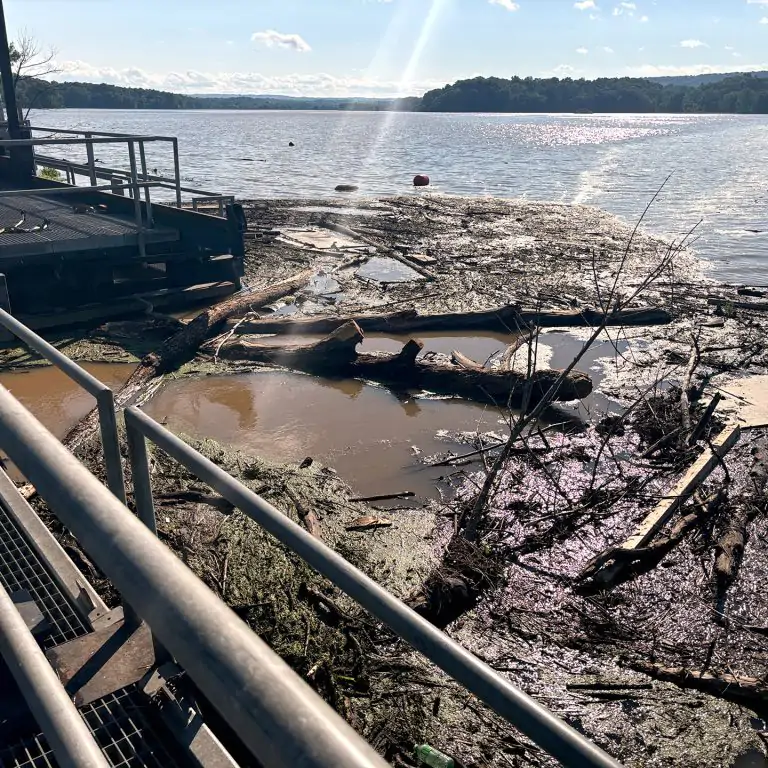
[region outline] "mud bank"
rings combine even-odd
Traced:
[[[250,230],[246,281],[257,288],[310,267],[315,275],[308,286],[277,302],[262,316],[300,318],[415,309],[422,313],[469,312],[516,305],[550,313],[599,311],[609,296],[624,295],[628,309],[663,309],[672,321],[658,326],[604,328],[576,367],[593,378],[589,402],[551,405],[528,427],[498,470],[498,481],[481,510],[473,554],[489,567],[488,578],[469,585],[476,597],[445,630],[628,766],[735,766],[742,756],[763,754],[765,731],[761,680],[766,676],[768,608],[760,587],[766,580],[765,485],[753,482],[764,433],[748,433],[702,489],[702,500],[727,487],[727,498],[651,567],[609,590],[585,591],[581,573],[594,556],[622,541],[701,452],[725,420],[726,401],[693,442],[684,422],[698,423],[711,396],[739,376],[767,373],[766,325],[754,294],[738,299],[736,287],[716,285],[702,277],[694,253],[638,233],[602,211],[580,207],[426,195],[337,205],[255,200],[246,207]],[[413,742],[427,740],[471,766],[552,765],[551,760],[357,609],[238,513],[222,508],[208,489],[156,454],[154,464],[159,528],[165,541],[394,764],[408,764]],[[217,434],[245,451],[203,441],[202,450],[298,520],[295,499],[318,516],[325,541],[400,596],[411,600],[455,565],[446,554],[464,534],[499,449],[522,417],[500,403],[493,426],[452,430],[452,444],[433,445],[412,463],[445,461],[454,481],[451,494],[417,508],[380,510],[351,500],[356,492],[322,460],[300,470],[299,454],[271,456],[268,445],[235,439],[260,425],[234,423],[229,434]],[[185,385],[210,398],[218,385],[232,393],[231,374],[295,377],[278,367],[225,360],[216,350],[239,335],[237,318],[193,360],[174,373],[147,408],[179,431],[195,431],[206,420],[190,417]],[[468,333],[430,340],[435,354],[459,353],[489,367],[500,365],[522,331],[530,335],[508,362],[524,369],[566,368],[593,328],[525,328],[481,340]],[[70,343],[82,360],[141,353],[146,327],[141,319],[107,324]],[[719,593],[715,565],[723,535],[746,508],[745,549],[733,579]],[[691,688],[691,679],[727,675],[756,682],[746,696]],[[365,346],[395,350],[412,336],[365,336]],[[364,515],[387,518],[387,525],[363,531],[346,529]],[[92,469],[100,471],[99,451],[91,445],[79,452]],[[656,678],[680,668],[679,685]],[[417,404],[422,393],[400,393],[400,402]],[[260,343],[284,343],[280,336],[250,336]],[[695,498],[680,512],[683,516],[703,505]],[[275,403],[269,417],[280,423],[280,404]],[[333,424],[306,418],[320,431]],[[110,586],[89,573],[107,595]],[[78,547],[57,531],[72,552]]]

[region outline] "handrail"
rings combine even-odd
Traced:
[[[28,346],[50,362],[96,399],[99,416],[100,432],[108,485],[113,494],[125,504],[126,499],[124,481],[113,394],[111,389],[7,312],[0,308],[0,324]]]
[[[386,768],[386,762],[194,574],[43,427],[4,387],[0,387],[0,445],[91,557],[216,708],[265,768]]]
[[[217,491],[227,500],[255,521],[419,651],[564,765],[573,767],[620,768],[620,764],[602,750],[419,615],[389,592],[241,483],[135,407],[129,407],[123,413],[131,447],[131,465],[138,516],[149,526],[154,526],[154,512],[144,439],[148,438],[161,449]]]
[[[0,654],[11,672],[25,700],[53,751],[58,764],[63,768],[108,768],[108,763],[89,730],[5,589],[0,583]]]

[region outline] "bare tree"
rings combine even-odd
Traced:
[[[18,96],[24,96],[25,106],[25,120],[41,93],[41,89],[26,87],[20,90],[19,86],[24,82],[42,78],[63,71],[57,65],[55,59],[57,51],[51,47],[46,49],[26,30],[22,30],[17,40],[10,44],[9,49],[13,75],[13,84]]]

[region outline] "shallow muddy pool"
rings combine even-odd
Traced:
[[[57,368],[50,366],[41,366],[22,372],[0,373],[0,383],[4,386],[48,429],[58,438],[63,438],[71,428],[95,406],[95,399]],[[108,386],[115,390],[120,388],[136,367],[131,364],[81,363],[82,367]]]
[[[439,399],[415,396],[352,380],[336,381],[287,372],[257,372],[245,374],[170,381],[144,408],[151,417],[165,422],[171,430],[197,437],[211,437],[223,443],[276,461],[298,462],[309,456],[334,468],[361,496],[412,490],[419,498],[437,497],[440,480],[457,468],[426,468],[419,458],[449,451],[464,453],[472,448],[456,440],[455,433],[495,432],[503,435],[506,428],[502,413],[494,408],[458,399]],[[455,348],[481,363],[508,345],[510,338],[496,333],[470,337],[448,334],[425,334],[421,336],[426,351],[449,353]],[[554,360],[570,353],[581,344],[568,334],[546,334],[546,355]],[[380,350],[396,352],[409,337],[369,334],[360,347],[361,351]],[[597,403],[595,394],[579,406],[566,405],[562,410],[587,417],[589,409],[608,404]],[[597,347],[584,362],[587,368],[599,357],[610,355],[610,347]],[[290,342],[302,343],[319,337],[291,337]],[[271,337],[274,343],[287,343],[288,337]],[[562,419],[560,414],[549,421]]]
[[[309,456],[332,467],[362,496],[411,490],[420,497],[436,496],[435,483],[451,469],[443,468],[428,469],[418,464],[418,454],[471,450],[467,446],[437,437],[438,431],[501,431],[500,414],[486,407],[460,400],[400,399],[388,390],[356,381],[332,381],[299,374],[278,371],[171,381],[143,409],[153,418],[164,421],[171,430],[197,437],[211,437],[225,444],[276,461],[297,462]]]

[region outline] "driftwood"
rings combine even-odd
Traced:
[[[630,661],[627,665],[660,681],[672,683],[682,688],[693,689],[741,703],[753,704],[758,703],[764,706],[768,701],[768,686],[759,678],[739,676],[727,673],[716,674],[708,672],[701,672],[681,667],[668,667],[663,665],[640,661]]]
[[[238,334],[328,334],[348,321],[354,321],[365,332],[400,333],[451,331],[486,331],[504,333],[516,333],[529,330],[533,324],[544,327],[581,326],[596,326],[606,320],[605,313],[590,309],[567,311],[548,311],[532,309],[523,309],[513,305],[482,311],[423,315],[414,310],[407,310],[386,314],[364,314],[348,316],[334,316],[295,318],[290,316],[270,317],[246,321],[239,326]],[[618,310],[608,318],[607,326],[646,325],[667,324],[672,317],[665,310],[653,308]]]
[[[309,533],[316,538],[321,539],[321,529],[319,520],[313,510],[307,508],[290,488],[286,486],[284,491],[295,507],[298,515]]]
[[[581,582],[585,582],[580,588],[580,593],[589,593],[614,587],[636,576],[649,571],[656,567],[666,555],[680,543],[690,531],[702,521],[712,516],[719,506],[724,495],[722,491],[713,495],[691,512],[677,521],[667,536],[661,537],[647,546],[630,549],[626,549],[620,546],[611,548],[594,557],[584,568],[577,579]]]
[[[550,370],[535,371],[530,380],[522,373],[456,365],[437,355],[417,357],[424,346],[419,341],[409,340],[398,354],[372,353],[356,353],[356,347],[363,339],[363,332],[355,322],[348,322],[320,341],[304,345],[290,344],[278,346],[240,339],[226,343],[219,352],[221,357],[277,365],[316,374],[357,378],[451,395],[502,406],[520,404],[527,388],[531,388],[531,402],[536,403],[558,378],[558,372]],[[591,379],[586,374],[574,372],[564,380],[555,399],[564,401],[584,398],[592,391]]]
[[[307,285],[312,275],[312,271],[308,270],[261,290],[238,294],[203,311],[189,323],[166,340],[157,351],[144,356],[128,380],[115,395],[116,408],[122,408],[151,391],[148,387],[149,382],[177,368],[194,357],[202,343],[219,330],[226,320],[233,315],[264,306]],[[74,450],[88,440],[98,430],[98,412],[94,409],[69,432],[63,442],[70,450]]]

